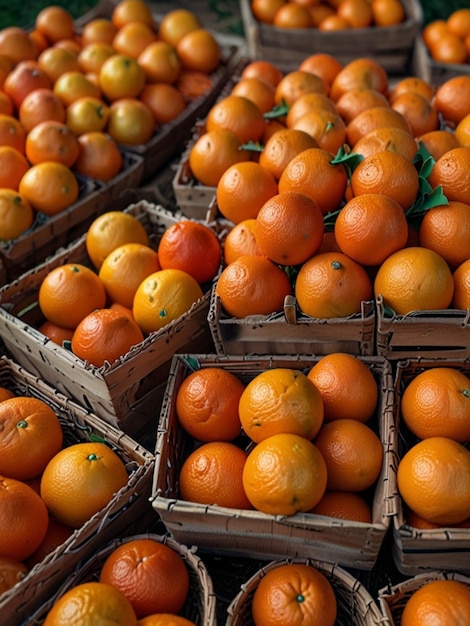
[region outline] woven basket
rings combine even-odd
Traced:
[[[262,578],[269,572],[281,566],[291,563],[303,563],[316,569],[326,576],[333,588],[337,602],[337,618],[334,626],[375,626],[379,625],[390,626],[390,622],[382,613],[378,605],[362,583],[338,565],[312,559],[302,559],[298,558],[272,562],[260,568],[247,582],[243,584],[241,590],[229,606],[227,610],[228,616],[225,626],[254,626],[251,611],[254,592]]]
[[[395,445],[395,430],[392,423],[393,389],[390,366],[386,360],[372,357],[364,359],[376,378],[381,391],[376,414],[370,423],[377,431],[384,445],[383,469],[375,487],[369,494],[373,512],[372,525],[302,513],[287,517],[270,515],[254,510],[238,510],[212,505],[206,505],[180,500],[178,492],[178,474],[183,461],[196,443],[179,425],[176,414],[175,401],[178,389],[185,377],[196,368],[220,367],[236,375],[246,383],[262,371],[271,368],[284,367],[306,371],[319,359],[305,356],[291,357],[249,357],[176,354],[173,359],[160,417],[156,450],[156,461],[152,491],[153,508],[167,528],[177,540],[188,545],[196,544],[203,551],[263,558],[303,557],[320,559],[369,571],[373,567],[394,511],[391,507],[396,498],[389,488],[396,482],[389,474],[395,470],[391,455]]]
[[[156,415],[161,402],[172,357],[175,352],[201,349],[211,351],[212,342],[207,322],[211,284],[205,286],[205,296],[195,303],[189,311],[160,330],[149,334],[144,340],[115,362],[98,368],[81,360],[70,351],[49,340],[37,330],[43,319],[38,304],[38,291],[43,278],[53,268],[68,262],[80,263],[91,266],[86,249],[86,234],[72,244],[18,279],[0,289],[0,332],[8,352],[16,361],[56,387],[63,393],[90,409],[100,417],[125,431],[134,435],[146,427],[150,419]],[[161,207],[142,201],[129,206],[126,210],[141,221],[150,237],[151,245],[156,247],[161,235],[167,227],[178,222],[180,218]]]
[[[0,596],[0,612],[2,624],[19,624],[51,596],[75,566],[78,561],[100,548],[104,542],[117,535],[132,522],[148,512],[150,507],[149,500],[155,457],[127,435],[107,424],[91,413],[68,399],[41,379],[33,375],[3,355],[0,359],[0,386],[10,389],[17,395],[31,396],[46,402],[58,416],[64,432],[64,446],[87,441],[97,437],[107,442],[125,463],[129,476],[128,484],[117,492],[107,506],[97,513],[41,562],[34,566],[24,579]]]
[[[392,586],[385,587],[379,590],[378,595],[378,603],[382,611],[388,618],[391,626],[399,626],[401,622],[401,617],[406,603],[413,593],[429,582],[437,580],[453,580],[461,582],[470,587],[470,579],[464,575],[454,572],[433,571],[425,574],[421,574]]]
[[[153,533],[142,533],[113,540],[90,558],[80,561],[65,582],[51,598],[46,602],[33,614],[28,622],[28,626],[34,626],[42,624],[45,617],[56,601],[66,592],[75,586],[82,583],[99,580],[99,575],[104,562],[115,549],[129,541],[143,539],[151,539],[167,546],[177,552],[184,562],[189,572],[190,584],[188,596],[180,615],[200,626],[215,626],[215,613],[216,601],[213,589],[212,581],[204,564],[197,554],[195,550],[179,543],[168,535],[160,535]]]
[[[414,575],[433,570],[455,570],[465,573],[470,573],[470,528],[455,528],[419,529],[409,526],[406,521],[402,499],[397,497],[396,514],[393,518],[392,528],[393,536],[393,557],[397,567],[401,572],[407,575]],[[411,359],[407,361],[398,361],[396,367],[395,386],[396,392],[395,397],[399,399],[405,388],[413,378],[421,372],[433,367],[453,367],[470,376],[470,361],[459,359]],[[399,423],[399,405],[396,409],[397,415],[396,420],[399,425],[398,454],[400,459],[406,452],[418,439],[410,433],[403,423]]]

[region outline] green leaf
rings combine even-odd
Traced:
[[[263,152],[264,148],[264,146],[258,142],[255,142],[251,140],[249,142],[240,146],[240,149],[255,152]]]
[[[333,231],[336,220],[342,208],[342,207],[338,209],[327,213],[326,213],[323,218],[324,223],[325,231]]]
[[[336,154],[330,162],[330,164],[335,165],[343,165],[346,169],[348,173],[348,177],[350,178],[352,173],[359,164],[364,159],[363,155],[357,153],[351,152],[347,146],[341,146],[338,150]]]
[[[106,439],[94,433],[90,433],[90,441],[95,442],[107,444]]]
[[[276,106],[270,111],[263,114],[265,119],[274,119],[285,116],[289,111],[289,107],[283,99],[280,104]]]

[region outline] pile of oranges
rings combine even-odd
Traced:
[[[363,28],[393,26],[405,22],[406,14],[403,3],[399,0],[251,0],[251,9],[255,18],[261,22],[280,28],[316,28],[321,31],[335,31],[353,28]]]
[[[221,63],[221,49],[216,39],[189,10],[172,10],[157,23],[144,0],[121,0],[114,8],[111,16],[94,18],[79,31],[67,9],[53,5],[47,6],[38,13],[32,31],[17,26],[5,27],[0,33],[0,240],[15,240],[33,225],[37,213],[52,216],[72,205],[79,197],[82,176],[109,182],[124,167],[121,147],[147,143],[161,125],[167,124],[180,115],[192,101],[211,88],[211,74]]]
[[[38,305],[45,320],[38,329],[58,345],[69,347],[76,356],[97,367],[113,363],[143,341],[151,333],[161,329],[190,310],[204,295],[204,291],[219,271],[221,262],[221,244],[214,230],[204,223],[189,220],[177,221],[167,226],[157,243],[152,247],[151,237],[140,220],[134,214],[111,210],[96,218],[86,233],[85,244],[88,263],[69,262],[55,266],[45,275],[39,286]]]
[[[441,310],[451,307],[465,310],[470,304],[470,176],[470,107],[470,75],[451,78],[437,88],[416,76],[404,77],[391,86],[386,70],[371,58],[357,58],[343,66],[333,56],[319,52],[305,59],[297,69],[284,74],[269,61],[252,61],[242,68],[229,93],[213,105],[205,121],[205,129],[189,149],[189,165],[194,178],[202,184],[213,188],[219,213],[232,223],[224,243],[225,267],[215,288],[225,314],[239,318],[282,311],[285,296],[294,294],[301,312],[316,318],[346,317],[361,312],[361,303],[382,296],[385,306],[401,316],[415,310]]]
[[[382,471],[383,449],[375,418],[379,399],[379,387],[374,373],[360,358],[346,353],[333,353],[319,359],[306,373],[287,367],[277,367],[257,372],[247,382],[224,367],[210,366],[197,369],[186,376],[176,390],[174,404],[178,423],[193,442],[188,455],[181,462],[178,479],[180,497],[186,501],[244,510],[254,509],[267,514],[291,516],[298,512],[326,515],[368,523],[372,522],[371,495]]]
[[[431,58],[435,61],[443,63],[458,64],[468,64],[470,61],[470,8],[460,8],[452,12],[447,19],[436,19],[428,23],[424,28],[422,32],[422,38]]]

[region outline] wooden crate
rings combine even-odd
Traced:
[[[416,311],[403,316],[389,313],[384,305],[383,298],[378,294],[376,305],[376,350],[377,354],[392,360],[411,358],[465,358],[470,357],[470,311],[450,309],[435,311]]]
[[[393,518],[392,528],[393,538],[392,554],[397,567],[405,575],[415,575],[434,570],[455,570],[465,573],[470,573],[470,528],[459,528],[419,529],[412,527],[406,522],[402,500],[396,489],[397,496],[396,513]],[[454,367],[470,376],[470,360],[464,359],[434,358],[436,359],[412,359],[400,361],[396,364],[395,387],[395,398],[400,398],[405,387],[418,373],[433,367]],[[399,425],[398,452],[400,459],[418,439],[412,435],[399,420],[399,404],[396,408],[396,421]]]
[[[252,58],[267,60],[274,63],[285,71],[291,71],[298,68],[303,59],[315,53],[326,53],[334,55],[343,65],[358,57],[370,57],[377,61],[391,74],[407,74],[412,57],[414,42],[421,28],[423,20],[422,9],[418,0],[401,0],[407,15],[405,22],[397,26],[348,29],[341,31],[324,32],[314,28],[294,29],[283,29],[258,22],[251,13],[251,0],[240,0],[240,6],[249,53]]]
[[[176,354],[173,360],[161,412],[156,449],[156,461],[152,491],[152,504],[155,511],[175,539],[188,545],[197,544],[201,552],[214,552],[218,554],[247,555],[264,559],[290,557],[315,558],[369,571],[374,565],[393,512],[390,506],[395,500],[395,494],[388,489],[395,482],[390,475],[394,467],[390,460],[395,444],[395,430],[392,423],[393,391],[390,364],[384,359],[373,357],[363,359],[374,374],[380,388],[378,408],[369,425],[377,430],[384,447],[384,460],[381,474],[370,495],[373,512],[372,525],[302,513],[291,516],[274,516],[254,510],[238,510],[212,505],[205,505],[184,501],[178,497],[178,474],[183,461],[194,446],[194,440],[185,433],[178,423],[175,406],[176,394],[184,378],[196,368],[220,367],[236,375],[246,383],[265,369],[284,367],[307,371],[319,359],[304,356],[292,357],[265,356],[257,358],[249,357]]]
[[[97,513],[43,560],[32,568],[25,578],[9,590],[0,595],[0,611],[2,624],[19,624],[28,619],[33,611],[46,602],[76,565],[79,560],[101,548],[102,544],[118,534],[130,524],[148,511],[151,482],[153,474],[154,456],[126,434],[104,422],[95,415],[64,396],[40,377],[35,376],[9,358],[2,356],[0,360],[0,385],[10,389],[17,395],[24,395],[40,399],[48,404],[58,416],[64,432],[64,446],[99,438],[111,446],[125,463],[129,476],[128,484],[117,492],[107,506]]]
[[[70,351],[54,343],[37,330],[44,319],[38,305],[38,291],[43,278],[55,267],[68,262],[76,262],[91,266],[85,245],[86,234],[72,244],[19,278],[0,289],[0,333],[8,353],[32,372],[50,382],[63,393],[92,410],[100,417],[125,431],[134,435],[147,425],[148,421],[156,415],[161,402],[173,354],[178,351],[201,349],[211,351],[212,342],[207,322],[211,285],[206,285],[204,296],[192,306],[189,311],[160,330],[149,334],[144,340],[115,362],[98,368],[81,360]],[[166,227],[178,222],[180,217],[159,206],[142,201],[129,206],[126,211],[137,217],[144,225],[155,248]]]

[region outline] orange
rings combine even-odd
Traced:
[[[375,26],[382,27],[395,26],[406,20],[406,13],[403,5],[400,0],[372,0],[371,5],[373,16],[373,22]]]
[[[470,205],[450,200],[448,204],[430,208],[424,215],[419,228],[419,241],[421,246],[431,249],[443,257],[451,267],[456,267],[470,258]]]
[[[222,128],[218,128],[203,133],[191,146],[189,150],[189,165],[191,172],[195,179],[203,185],[210,187],[216,187],[223,173],[232,165],[239,162],[249,160],[251,154],[246,150],[242,149],[242,142],[235,132]]]
[[[22,177],[19,186],[18,191],[31,205],[35,210],[43,213],[48,216],[53,216],[74,204],[79,198],[79,183],[73,171],[63,163],[52,161],[43,161],[30,167]]]
[[[452,304],[455,308],[465,310],[470,308],[470,258],[456,268],[453,274],[454,284],[454,292]]]
[[[292,433],[311,439],[317,434],[323,422],[324,409],[321,394],[309,378],[300,371],[287,368],[280,367],[263,371],[254,377],[246,386],[240,398],[239,405],[239,418],[245,434],[254,441],[258,443],[273,435],[281,433]]]
[[[59,6],[47,6],[39,11],[35,20],[35,28],[44,35],[50,43],[54,43],[62,39],[73,38],[75,31],[75,27],[72,16],[67,9]]]
[[[135,292],[140,284],[148,275],[161,269],[157,252],[149,246],[138,243],[127,243],[114,249],[104,260],[99,271],[99,277],[104,286],[110,301],[119,303],[128,308],[132,308]]]
[[[71,528],[59,522],[50,516],[46,534],[43,540],[37,549],[28,558],[26,562],[29,568],[31,568],[38,563],[40,563],[59,546],[63,544],[72,535],[73,531]]]
[[[344,197],[348,180],[348,176],[344,165],[331,163],[333,155],[329,152],[320,148],[311,148],[301,152],[290,161],[285,168],[279,180],[278,187],[280,193],[291,191],[302,193],[311,197],[319,207],[323,215],[338,208]]]
[[[470,145],[470,113],[459,122],[455,128],[454,133],[456,141],[459,145],[469,147]]]
[[[251,3],[251,10],[255,18],[260,21],[264,23],[273,24],[275,15],[278,9],[282,7],[285,3],[285,0],[253,0]]]
[[[441,19],[434,19],[429,22],[423,27],[422,32],[422,37],[424,42],[428,48],[434,43],[449,32],[446,21],[447,20],[439,18]]]
[[[347,124],[358,115],[368,109],[379,106],[388,107],[390,104],[386,96],[381,92],[375,89],[369,88],[353,88],[342,94],[336,103],[337,112],[340,114],[346,124]]]
[[[241,71],[240,78],[257,78],[263,80],[273,87],[277,86],[283,76],[283,73],[279,67],[274,63],[270,61],[257,59],[258,60],[253,60],[247,63]]]
[[[105,60],[101,66],[98,75],[98,83],[100,89],[108,101],[112,102],[124,98],[133,98],[138,97],[145,84],[146,76],[144,68],[140,66],[137,60],[127,55],[116,53]]]
[[[221,244],[214,231],[207,225],[187,219],[184,219],[167,227],[163,233],[158,244],[158,257],[160,265],[163,270],[170,269],[182,270],[191,276],[201,285],[213,279],[220,267],[222,250]]]
[[[79,69],[84,72],[98,75],[104,61],[113,55],[115,51],[112,45],[101,41],[95,41],[83,46],[80,51],[77,58]]]
[[[360,57],[352,60],[345,64],[336,76],[331,85],[330,96],[336,103],[343,93],[351,89],[358,88],[372,88],[388,96],[389,87],[387,71],[381,64],[373,59],[365,57]]]
[[[128,353],[132,347],[142,342],[144,338],[142,331],[135,321],[126,313],[113,309],[104,308],[94,310],[82,319],[74,331],[71,342],[71,350],[79,358],[97,367],[107,364],[112,364],[118,359]]]
[[[470,33],[470,8],[462,8],[456,10],[451,13],[447,19],[447,26],[448,30],[464,40]]]
[[[181,70],[181,62],[173,45],[161,40],[156,40],[145,46],[137,58],[138,63],[144,69],[148,82],[163,82],[171,84],[175,83]]]
[[[250,140],[254,142],[260,139],[264,132],[265,124],[263,115],[254,102],[243,96],[229,95],[214,104],[207,115],[206,122],[206,128],[208,132],[217,129],[223,129],[233,131],[242,143],[246,143]]]
[[[436,161],[428,178],[428,181],[433,188],[442,185],[443,192],[449,201],[455,201],[470,204],[470,169],[470,148],[462,146],[448,151]]]
[[[260,78],[253,77],[249,78],[240,78],[231,90],[231,94],[246,97],[255,103],[263,114],[270,112],[274,107],[274,101],[275,87],[264,81]]]
[[[373,21],[373,13],[371,5],[368,0],[343,0],[338,7],[337,14],[348,22],[350,27],[355,28],[365,28],[371,26]]]
[[[385,305],[389,307],[399,315],[404,315],[416,310],[436,310],[448,308],[452,300],[454,284],[451,272],[445,260],[438,254],[431,250],[420,247],[412,246],[398,251],[389,256],[379,268],[374,281],[374,291],[376,296],[381,294]]]
[[[13,190],[17,191],[22,177],[29,168],[30,164],[24,154],[23,154],[16,149],[10,146],[2,146],[0,148],[0,188]]]
[[[95,309],[104,307],[106,299],[106,293],[104,287],[96,273],[86,266],[80,264],[66,263],[53,268],[46,274],[41,283],[38,295],[38,302],[42,313],[46,319],[62,327],[74,329],[85,316]]]
[[[396,96],[393,100],[391,107],[403,115],[408,122],[412,133],[415,137],[440,128],[440,122],[438,110],[434,102],[430,99],[422,94],[409,91]]]
[[[114,26],[118,29],[128,22],[131,21],[140,21],[151,26],[155,23],[154,22],[150,7],[142,0],[119,0],[119,1],[114,8],[111,15],[111,20]]]
[[[18,396],[0,402],[0,421],[2,425],[0,440],[0,474],[19,480],[29,480],[40,475],[51,458],[61,449],[63,441],[62,427],[56,414],[48,404],[40,399],[26,396]]]
[[[134,214],[117,211],[110,211],[104,213],[96,218],[89,227],[86,233],[86,247],[88,255],[96,269],[99,270],[104,260],[113,250],[122,245],[128,243],[139,243],[148,246],[150,242],[148,233],[140,220]]]
[[[27,135],[25,146],[25,153],[28,160],[33,165],[47,161],[61,163],[69,168],[73,166],[78,157],[79,151],[78,140],[75,134],[66,123],[51,120],[38,123]]]
[[[292,127],[306,132],[312,136],[317,142],[319,147],[334,154],[346,143],[346,126],[343,120],[338,113],[333,112],[323,109],[315,109],[302,116],[294,123]]]
[[[151,27],[144,23],[139,21],[130,21],[118,29],[113,39],[112,45],[116,53],[124,55],[137,60],[140,55],[148,45],[158,40],[155,30]]]
[[[429,437],[447,437],[463,443],[470,438],[470,380],[466,374],[453,367],[433,367],[420,372],[409,382],[401,396],[400,406],[402,419],[406,425],[420,440]]]
[[[263,255],[272,261],[281,265],[299,265],[311,257],[319,248],[323,239],[324,226],[322,212],[314,200],[305,194],[292,191],[287,191],[275,195],[266,201],[260,209],[256,217],[255,234],[256,241]]]
[[[159,22],[158,33],[160,39],[174,46],[176,46],[183,36],[187,33],[193,30],[199,29],[201,25],[197,16],[191,11],[187,9],[173,9],[163,15]]]
[[[434,101],[436,106],[444,121],[457,124],[470,112],[470,75],[463,74],[449,78],[439,86],[436,90]]]
[[[456,35],[450,32],[448,32],[430,46],[429,52],[432,59],[441,63],[462,64],[466,62],[468,54],[465,42]]]
[[[195,622],[193,622],[181,616],[165,613],[160,613],[158,614],[150,615],[139,620],[136,626],[196,626]]]
[[[397,483],[400,494],[407,506],[421,517],[433,523],[444,525],[451,525],[462,522],[470,516],[470,452],[460,443],[445,437],[430,437],[420,441],[411,447],[400,460],[397,469]]]
[[[342,252],[360,264],[368,266],[378,266],[393,253],[405,247],[408,237],[408,226],[406,217],[402,207],[393,197],[371,191],[355,196],[344,205],[335,222],[334,230],[336,242]]]
[[[5,241],[16,239],[32,226],[34,219],[34,211],[29,201],[15,190],[4,187],[0,189],[0,238]]]
[[[7,399],[9,399],[13,397],[15,397],[15,395],[12,391],[5,387],[0,387],[0,402],[2,402]]]
[[[273,26],[280,28],[287,28],[291,29],[304,28],[308,28],[312,26],[312,20],[311,15],[307,8],[294,2],[286,2],[277,11],[274,17]]]
[[[190,579],[188,570],[182,558],[174,549],[163,543],[150,538],[140,538],[127,541],[114,548],[102,565],[99,577],[99,581],[113,586],[123,592],[133,607],[138,618],[160,612],[168,612],[177,614],[181,610],[188,595],[190,587]]]
[[[85,96],[76,100],[69,105],[66,110],[66,118],[65,122],[68,127],[75,135],[79,136],[87,132],[100,131],[104,131],[109,119],[109,107],[103,99],[90,96]]]
[[[372,283],[364,267],[346,255],[340,252],[326,252],[315,255],[302,265],[297,276],[295,286],[295,294],[299,308],[305,314],[315,318],[326,318],[345,317],[359,313],[363,302],[371,299],[373,294]]]
[[[356,492],[338,491],[331,491],[327,490],[320,501],[310,512],[315,515],[320,515],[325,516],[369,524],[372,524],[372,512],[371,507],[362,495]]]
[[[113,101],[110,106],[110,113],[106,131],[119,144],[137,145],[149,142],[153,135],[156,126],[156,122],[152,111],[140,98],[123,98]]]
[[[418,150],[418,142],[408,131],[395,127],[386,127],[384,128],[378,128],[369,132],[356,142],[354,146],[353,152],[361,155],[366,158],[376,153],[386,150],[399,153],[412,162]],[[435,132],[445,132],[443,131],[432,131]]]
[[[8,557],[0,557],[0,595],[10,589],[16,584],[25,578],[29,571],[28,567],[22,561]]]
[[[422,78],[417,76],[407,76],[400,79],[391,89],[389,96],[389,99],[391,103],[398,96],[408,92],[418,93],[429,100],[432,100],[435,93],[435,89],[429,82]]]
[[[306,93],[313,92],[327,94],[327,86],[321,77],[308,71],[296,70],[292,70],[283,76],[283,77],[276,87],[275,94],[275,104],[279,104],[283,103],[290,107],[298,98]]]
[[[81,33],[81,37],[82,47],[84,48],[89,44],[97,42],[111,45],[114,37],[117,31],[117,27],[112,23],[111,19],[104,17],[95,17],[84,24]]]
[[[355,419],[337,419],[323,424],[318,434],[313,441],[325,460],[327,471],[327,488],[331,490],[340,490],[356,492],[364,491],[375,484],[379,477],[382,468],[383,454],[383,447],[379,436],[367,425]]]
[[[0,54],[8,57],[15,66],[22,61],[27,60],[33,60],[37,58],[38,50],[35,43],[28,35],[26,30],[18,26],[8,26],[0,30]]]
[[[19,121],[28,133],[34,126],[40,122],[48,120],[55,120],[61,122],[65,122],[66,118],[65,106],[57,95],[53,93],[52,89],[40,88],[28,94],[24,99],[19,109],[18,114]]]
[[[377,406],[379,395],[379,387],[372,371],[366,363],[357,356],[341,352],[335,352],[328,355],[321,357],[319,361],[312,366],[307,375],[320,392],[323,401],[325,422],[340,419],[355,419],[362,422],[367,422],[373,415]]]
[[[266,140],[262,151],[259,157],[259,164],[269,170],[278,181],[284,170],[290,161],[302,151],[311,148],[317,148],[318,144],[314,138],[305,131],[289,128],[284,128],[275,132]]]
[[[176,412],[179,422],[186,432],[196,439],[203,442],[216,441],[231,441],[237,438],[241,433],[241,426],[238,408],[239,402],[246,385],[234,374],[220,367],[208,367],[191,372],[181,383],[177,391],[175,400]]]
[[[277,181],[271,170],[257,162],[245,161],[230,166],[222,175],[217,185],[216,192],[217,207],[222,215],[235,224],[247,219],[255,218],[264,203],[277,194]]]
[[[279,433],[266,438],[255,446],[248,455],[243,472],[243,485],[248,498],[255,509],[266,514],[291,516],[298,512],[306,512],[313,508],[321,499],[326,488],[327,478],[327,470],[325,460],[317,447],[309,440],[299,435],[290,433]]]
[[[184,70],[197,71],[207,74],[214,72],[220,65],[222,54],[221,48],[214,34],[204,28],[199,28],[186,33],[179,41],[176,46],[177,53]]]
[[[113,586],[100,582],[92,581],[78,584],[67,591],[59,598],[48,612],[44,622],[44,626],[90,626],[94,624],[105,623],[110,620],[117,626],[137,626],[137,618],[131,604],[124,594]]]
[[[336,623],[337,607],[337,602],[333,588],[328,579],[320,570],[308,564],[302,563],[286,563],[269,570],[260,580],[254,591],[252,602],[252,611],[254,623],[258,626],[299,626],[303,623],[312,626],[332,626]]]
[[[406,600],[401,618],[401,626],[424,626],[432,621],[448,626],[458,626],[458,624],[465,624],[470,618],[470,589],[467,584],[460,581],[451,579],[435,580],[431,579],[422,583]]]
[[[186,108],[186,101],[181,91],[174,85],[163,83],[145,84],[139,97],[148,107],[151,111],[157,124],[167,124],[181,115]]]
[[[256,218],[243,220],[235,225],[230,229],[225,237],[223,244],[223,256],[224,266],[236,260],[239,256],[246,255],[254,255],[263,256],[256,241],[255,232]]]
[[[251,505],[245,493],[242,477],[244,468],[247,458],[247,453],[236,445],[230,442],[213,441],[199,445],[182,463],[179,474],[179,487],[181,498],[185,501],[238,509],[252,509]]]
[[[317,26],[320,31],[328,32],[347,29],[350,28],[350,23],[344,18],[334,13],[324,16],[320,21]]]
[[[193,276],[180,269],[163,269],[150,275],[141,282],[135,294],[132,311],[135,320],[145,334],[159,330],[171,322],[188,312],[192,307],[204,294],[199,284]]]
[[[423,144],[435,161],[436,161],[448,151],[458,147],[461,145],[454,132],[444,129],[440,129],[425,133],[417,138],[420,143]]]
[[[128,478],[126,467],[123,461],[107,444],[99,442],[81,442],[64,448],[50,460],[41,477],[40,491],[41,497],[46,504],[51,515],[61,522],[73,528],[78,528],[109,503],[116,492],[127,484]]]
[[[65,106],[69,106],[73,101],[81,97],[88,96],[99,98],[102,96],[101,88],[89,79],[85,74],[80,71],[66,71],[59,76],[55,81],[53,87],[53,91],[61,100]]]
[[[265,257],[254,255],[242,255],[223,269],[216,283],[215,290],[222,307],[227,315],[238,318],[244,318],[251,315],[268,315],[282,310],[285,297],[293,292],[287,274],[277,265]]]
[[[74,164],[74,170],[84,176],[97,179],[104,182],[108,182],[120,173],[124,164],[123,154],[119,148],[116,141],[103,131],[88,131],[78,136],[78,145],[79,151],[78,156]]]
[[[338,73],[342,69],[343,65],[336,57],[328,53],[321,52],[317,52],[306,57],[300,64],[298,69],[302,71],[308,71],[322,78],[326,85],[329,87]]]
[[[328,96],[323,93],[315,92],[309,92],[302,95],[290,106],[285,119],[287,128],[293,128],[298,120],[304,115],[318,109],[329,111],[333,113],[339,113],[336,105]]]
[[[0,113],[8,115],[13,116],[15,111],[13,102],[11,98],[5,92],[0,92]]]
[[[405,117],[398,111],[389,106],[377,106],[365,110],[352,119],[347,126],[347,143],[353,148],[358,141],[369,132],[378,128],[396,127],[408,132],[412,135],[411,127]]]
[[[0,534],[0,555],[22,561],[29,557],[38,547],[46,534],[49,518],[45,503],[32,487],[21,481],[11,478],[0,476],[0,526],[2,530]]]
[[[24,154],[25,150],[26,132],[19,120],[12,115],[0,114],[0,145],[7,145],[17,149],[20,153]]]
[[[57,47],[48,47],[38,55],[37,63],[41,71],[48,77],[49,83],[49,88],[53,89],[54,83],[58,80],[60,76],[67,72],[77,72],[81,71],[80,63],[76,55],[69,50]],[[58,98],[60,94],[56,94]],[[62,103],[62,98],[60,98]]]
[[[31,92],[38,88],[51,88],[52,84],[48,76],[40,67],[36,61],[21,61],[6,77],[3,86],[3,90],[10,98],[13,103],[16,110],[18,110],[25,96]]]

